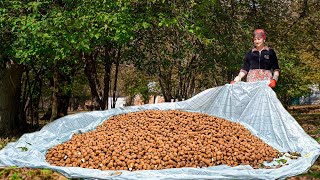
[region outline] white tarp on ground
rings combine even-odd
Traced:
[[[24,135],[16,142],[8,144],[5,148],[0,151],[0,166],[12,166],[42,168],[46,168],[56,170],[71,178],[75,178],[80,177],[84,178],[119,179],[231,179],[283,179],[287,177],[297,175],[307,171],[316,160],[320,153],[320,146],[314,139],[307,135],[296,121],[284,108],[276,96],[273,90],[267,86],[268,81],[261,81],[263,82],[249,83],[240,82],[233,85],[228,84],[224,86],[209,89],[202,92],[189,100],[173,103],[150,104],[139,106],[125,107],[121,107],[105,111],[97,111],[70,115],[59,119],[43,127],[40,131]],[[45,155],[48,149],[56,145],[64,142],[70,139],[74,133],[85,132],[93,130],[96,126],[100,124],[111,116],[136,111],[147,110],[150,109],[164,110],[177,109],[188,111],[205,113],[232,121],[239,122],[248,128],[254,134],[281,152],[299,152],[303,156],[295,160],[289,160],[288,164],[279,168],[269,169],[254,169],[247,165],[243,165],[235,167],[231,167],[224,165],[205,168],[177,168],[160,170],[124,171],[119,175],[110,171],[104,171],[74,167],[62,167],[52,166],[45,161]]]

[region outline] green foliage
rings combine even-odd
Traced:
[[[275,161],[279,164],[286,164],[287,162],[287,160],[285,159],[280,159]]]
[[[281,77],[280,77],[277,89],[276,89],[279,94],[286,94],[290,96],[291,97],[299,97],[306,94],[309,90],[308,84],[309,86],[310,82],[305,78],[304,74],[305,72],[305,68],[297,58],[293,56],[289,56],[284,54],[279,54],[281,58],[282,57],[279,61],[279,63],[281,67]]]
[[[17,147],[22,151],[28,151],[28,148],[26,147]]]
[[[149,100],[149,96],[152,95],[158,95],[153,92],[149,91],[148,84],[151,79],[147,78],[144,73],[134,71],[134,69],[130,69],[133,67],[129,67],[128,66],[126,75],[124,77],[125,83],[124,81],[125,90],[125,94],[126,94],[131,98],[138,94],[141,94],[144,102],[148,102]]]
[[[53,172],[52,170],[46,169],[42,169],[41,172],[42,175],[47,178],[50,178]]]
[[[33,175],[33,171],[31,170],[30,169],[27,173],[28,176],[32,176]]]
[[[315,8],[319,7],[319,1],[311,0],[306,3],[298,1],[252,0],[234,1],[208,0],[204,1],[129,0],[59,1],[43,0],[39,1],[3,0],[0,4],[0,62],[11,60],[24,64],[27,69],[31,69],[31,77],[35,77],[37,69],[42,79],[52,79],[51,70],[54,64],[59,64],[60,82],[59,91],[63,94],[70,94],[73,90],[75,96],[90,95],[87,79],[83,79],[84,56],[89,55],[95,56],[98,66],[105,62],[103,51],[105,47],[114,50],[122,46],[121,63],[135,64],[136,79],[131,79],[133,83],[128,83],[124,85],[127,95],[132,96],[140,92],[147,99],[149,93],[147,87],[149,80],[157,80],[161,88],[163,95],[173,96],[189,92],[197,92],[215,86],[223,85],[228,82],[238,73],[242,63],[244,54],[252,47],[252,31],[256,28],[265,28],[267,32],[267,44],[276,50],[282,71],[276,91],[283,103],[287,105],[292,97],[299,97],[309,92],[309,84],[320,84],[320,55],[319,51],[320,37],[319,11]],[[112,64],[115,56],[107,60]],[[62,76],[69,77],[70,83],[66,83],[68,78]],[[5,67],[3,62],[0,67]]]
[[[10,177],[9,179],[12,180],[22,180],[21,174],[20,176],[18,173],[14,172]]]

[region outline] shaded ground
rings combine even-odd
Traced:
[[[312,137],[319,143],[320,143],[320,105],[309,105],[307,106],[293,106],[288,109],[290,113],[297,121],[305,131],[308,134]],[[317,159],[317,160],[307,173],[298,176],[287,178],[288,180],[292,180],[296,179],[303,180],[320,179],[320,158]]]
[[[291,114],[298,122],[307,133],[316,140],[320,143],[320,105],[312,105],[307,106],[294,106],[289,108],[289,111]],[[0,167],[0,179],[6,179],[10,180],[14,179],[40,179],[38,180],[47,179],[53,179],[62,180],[69,179],[60,174],[60,173],[45,169],[18,168],[14,167]],[[309,180],[320,179],[320,157],[317,160],[307,173],[298,176],[287,178],[287,180]],[[16,141],[18,137],[8,137],[6,138],[0,138],[0,150],[9,142]],[[46,122],[41,122],[44,124]]]

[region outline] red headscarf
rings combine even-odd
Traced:
[[[253,38],[257,36],[260,37],[262,37],[265,41],[266,39],[266,33],[264,29],[256,29],[253,33]]]

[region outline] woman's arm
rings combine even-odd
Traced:
[[[240,71],[238,75],[235,77],[234,81],[237,82],[241,81],[241,79],[247,74],[243,71]]]
[[[275,70],[273,76],[273,80],[274,78],[277,82],[278,80],[278,78],[280,74],[279,70]]]
[[[271,49],[272,53],[272,61],[273,59],[272,63],[273,77],[269,84],[269,85],[271,88],[275,88],[277,84],[278,78],[280,74],[280,68],[278,64],[278,59],[275,52],[273,52],[275,51]]]
[[[242,66],[240,71],[238,75],[235,77],[234,81],[237,82],[241,81],[242,78],[245,77],[245,76],[249,70],[250,66],[248,59],[248,53],[247,53],[244,58]]]
[[[271,48],[272,62],[271,66],[273,71],[274,71],[273,76],[273,80],[274,78],[277,82],[278,80],[278,78],[280,74],[280,68],[278,63],[278,59],[274,50],[272,49]]]

